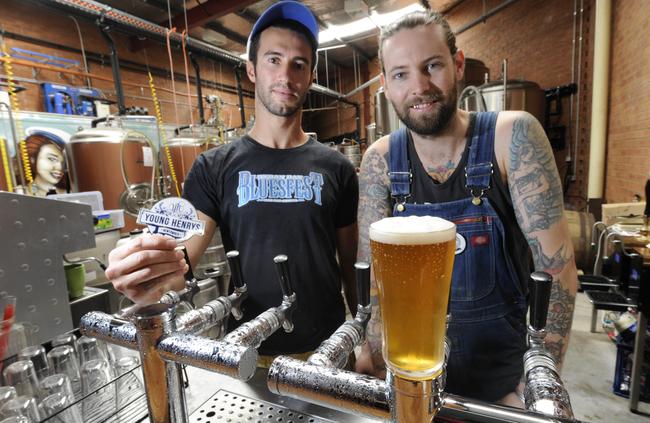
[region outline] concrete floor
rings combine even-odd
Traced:
[[[565,360],[562,377],[570,396],[574,412],[576,418],[585,422],[620,423],[627,423],[650,422],[650,404],[641,402],[638,409],[644,414],[635,414],[629,411],[629,400],[616,395],[611,391],[615,372],[616,346],[607,336],[600,325],[603,311],[600,312],[597,333],[590,333],[590,323],[592,307],[583,293],[578,293],[569,347]]]

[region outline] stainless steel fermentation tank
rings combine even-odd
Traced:
[[[539,85],[532,81],[520,80],[507,80],[507,85],[500,81],[495,81],[475,87],[473,86],[467,86],[461,94],[459,100],[459,107],[465,110],[473,111],[489,110],[487,111],[520,110],[527,111],[537,118],[539,122],[544,122],[545,108],[545,92]],[[484,103],[484,107],[477,92],[482,96]]]
[[[158,163],[155,146],[143,133],[123,128],[118,120],[113,120],[103,127],[95,127],[81,131],[72,136],[67,146],[71,164],[70,174],[73,191],[79,192],[88,191],[101,191],[105,209],[123,209],[127,212],[124,231],[132,230],[137,226],[133,212],[152,196],[152,182],[158,174]]]

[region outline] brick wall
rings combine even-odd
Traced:
[[[5,31],[62,45],[80,50],[80,40],[72,19],[61,13],[27,2],[16,0],[5,0],[0,3],[0,24]],[[190,91],[193,98],[188,103],[187,88],[184,80],[184,64],[181,49],[173,49],[174,72],[183,76],[182,81],[175,81],[178,118],[173,103],[172,87],[170,76],[154,76],[154,82],[161,105],[164,123],[189,124],[191,108],[194,120],[198,121],[198,114],[195,85],[191,84]],[[149,43],[145,50],[131,51],[129,37],[119,34],[113,34],[120,59],[163,69],[170,69],[167,51],[164,45],[157,43]],[[112,75],[107,46],[96,25],[78,18],[86,52],[104,55],[105,63],[89,62],[89,72],[94,75],[112,80]],[[139,71],[128,70],[123,67],[121,74],[124,87],[126,107],[135,106],[147,107],[150,114],[154,114],[147,74]],[[76,86],[86,85],[85,78],[48,70],[40,70],[14,64],[15,76],[43,82],[51,82]],[[232,86],[236,85],[234,72],[231,67],[207,59],[199,58],[202,79]],[[44,46],[38,43],[24,42],[5,36],[4,40],[7,48],[16,47],[78,61],[82,64],[76,71],[83,71],[81,54]],[[214,94],[220,96],[226,103],[221,116],[228,127],[239,126],[241,122],[236,95],[204,86],[203,95]],[[18,94],[22,110],[44,111],[41,87],[37,83],[17,82],[29,89]],[[116,100],[113,83],[92,78],[92,86],[103,91],[108,99]],[[252,113],[253,98],[245,99],[247,117]],[[244,73],[242,77],[244,89],[254,90]],[[194,75],[193,68],[188,63],[190,76]],[[113,105],[110,110],[117,111]]]
[[[615,2],[613,7],[608,132],[606,171],[606,202],[627,202],[632,200],[634,194],[640,194],[643,198],[645,182],[650,168],[650,83],[647,72],[650,67],[650,51],[647,47],[647,36],[650,25],[650,14],[644,12],[649,4],[644,0],[628,0]]]

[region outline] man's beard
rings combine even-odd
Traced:
[[[447,127],[457,109],[457,90],[455,82],[452,88],[445,94],[440,93],[428,96],[420,96],[417,100],[407,103],[401,108],[393,106],[398,116],[407,128],[417,134],[422,135],[435,135],[439,133]],[[417,118],[411,116],[411,106],[417,104],[423,103],[435,100],[438,110],[428,114],[423,114]]]
[[[301,98],[293,105],[280,104],[272,100],[272,90],[275,86],[271,86],[267,91],[261,90],[256,90],[256,95],[260,100],[266,109],[273,115],[281,117],[287,117],[295,115],[302,107],[307,95],[307,92],[303,93]]]

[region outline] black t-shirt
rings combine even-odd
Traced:
[[[352,164],[342,155],[310,138],[304,145],[288,149],[273,149],[260,144],[246,135],[239,140],[201,154],[195,161],[185,181],[183,196],[198,209],[215,220],[219,226],[226,251],[236,249],[240,252],[242,272],[249,294],[242,306],[244,317],[239,323],[230,318],[229,330],[246,321],[250,320],[269,308],[281,305],[282,295],[273,259],[278,254],[288,255],[291,281],[296,295],[297,307],[294,312],[294,331],[289,335],[281,328],[260,346],[259,353],[267,355],[298,353],[313,350],[343,322],[345,317],[344,303],[341,293],[341,278],[336,256],[336,229],[355,223],[358,200],[358,180]]]

